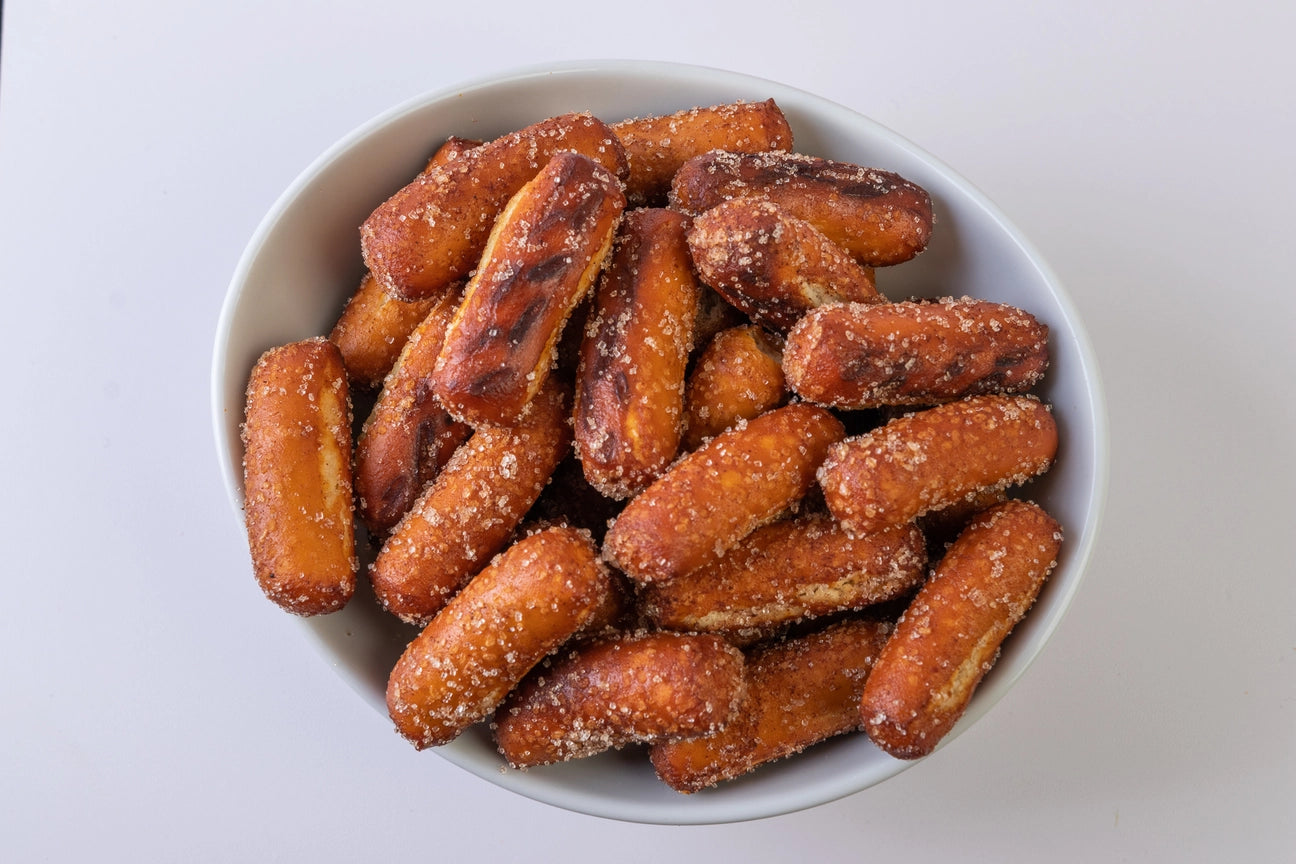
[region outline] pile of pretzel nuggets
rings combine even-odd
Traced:
[[[1007,494],[1054,463],[1058,432],[1049,407],[1030,393],[1048,367],[1048,328],[1023,309],[966,297],[891,301],[876,285],[929,244],[933,207],[927,191],[892,172],[796,153],[784,113],[769,99],[605,123],[588,114],[559,115],[485,143],[451,137],[418,176],[375,210],[359,229],[367,273],[330,334],[269,349],[251,371],[243,430],[246,522],[255,575],[268,598],[299,616],[334,612],[352,599],[360,572],[357,542],[375,544],[367,577],[382,608],[420,629],[391,671],[386,701],[397,730],[419,749],[445,744],[484,720],[507,764],[523,769],[641,744],[662,781],[682,793],[704,789],[838,734],[862,731],[882,750],[904,760],[928,755],[954,724],[1056,562],[1062,529],[1040,506]]]

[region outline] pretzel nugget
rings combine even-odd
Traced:
[[[671,205],[695,217],[731,198],[754,198],[771,201],[788,213],[810,223],[866,266],[892,265],[911,259],[925,248],[930,237],[933,217],[930,197],[925,190],[894,173],[801,154],[784,153],[738,154],[716,151],[689,160],[678,171],[672,183]]]
[[[446,164],[420,176],[377,208],[361,226],[361,244],[366,264],[387,291],[402,299],[411,300],[442,293],[449,285],[466,277],[477,264],[496,218],[513,195],[534,178],[556,153],[574,151],[590,158],[621,178],[628,172],[622,145],[607,125],[587,114],[568,114],[539,122],[467,151]]]
[[[304,616],[333,612],[343,607],[354,593],[357,569],[352,502],[350,401],[344,363],[337,347],[320,336],[272,349],[260,356],[250,375],[242,437],[244,446],[245,518],[255,576],[266,596],[287,611]]]
[[[340,348],[350,381],[354,384],[377,388],[394,365],[407,339],[435,304],[437,298],[410,302],[399,300],[388,294],[370,274],[366,273],[356,291],[348,301],[328,337]]]
[[[459,299],[455,292],[441,298],[407,341],[358,437],[354,465],[354,476],[359,514],[372,535],[383,538],[411,507],[425,485],[434,477],[472,430],[453,420],[433,394],[430,385],[431,373]]]
[[[749,631],[771,632],[798,620],[856,609],[904,596],[922,582],[927,561],[923,533],[912,523],[856,538],[845,533],[825,514],[811,514],[759,527],[718,561],[667,581],[654,582],[640,591],[640,606],[649,620],[664,629],[711,632],[738,637]]]
[[[784,370],[791,388],[805,400],[838,408],[855,409],[893,405],[932,405],[980,393],[1024,393],[1041,380],[1048,365],[1048,328],[1026,312],[1011,306],[968,298],[947,298],[933,302],[906,302],[882,305],[842,304],[820,308],[806,315],[789,333],[784,355]]]
[[[387,706],[399,732],[419,749],[448,743],[474,723],[488,716],[535,665],[565,642],[605,603],[610,578],[587,535],[570,528],[551,528],[525,537],[496,558],[461,591],[408,646],[390,674],[387,690]]]
[[[565,398],[555,381],[540,392],[517,427],[480,427],[451,457],[387,539],[370,568],[371,583],[380,604],[408,623],[425,623],[502,548],[540,493],[571,444]]]
[[[689,248],[701,279],[755,321],[784,333],[808,310],[836,302],[885,303],[886,299],[877,292],[873,268],[859,265],[848,252],[808,222],[794,217],[769,201],[740,198],[722,203],[696,217],[688,235]]]
[[[865,685],[859,706],[865,730],[873,742],[896,758],[915,759],[929,754],[960,718],[980,681],[995,661],[1003,639],[1027,612],[1056,561],[1062,538],[1060,525],[1036,505],[1010,500],[985,512],[962,532],[898,622]]]
[[[684,239],[687,217],[665,209],[639,209],[626,216],[615,251],[595,297],[594,317],[585,334],[575,396],[574,429],[576,450],[589,483],[609,497],[622,500],[643,489],[664,470],[677,453],[681,437],[684,381],[698,305],[698,289]]]
[[[491,233],[479,267],[465,289],[464,299],[450,326],[433,374],[434,391],[453,416],[471,424],[507,425],[514,421],[548,376],[562,329],[575,307],[589,291],[610,248],[626,202],[618,179],[595,161],[575,153],[559,153],[508,203]]]
[[[988,488],[1002,488],[1021,483],[1049,469],[1058,447],[1057,427],[1048,407],[1033,397],[988,395],[971,397],[900,417],[869,433],[850,438],[831,449],[817,475],[828,508],[849,533],[860,535],[899,525]]]
[[[800,501],[813,482],[815,471],[830,447],[844,436],[842,424],[825,409],[796,403],[777,409],[734,427],[674,463],[666,473],[627,504],[605,535],[603,555],[640,584],[677,577],[717,560],[753,530],[779,516]]]
[[[459,156],[481,145],[482,141],[454,136],[450,136],[433,154],[429,159],[422,173],[426,174],[448,163]]]
[[[538,667],[495,714],[495,738],[501,754],[517,769],[587,757],[632,743],[703,734],[717,729],[732,717],[743,691],[743,653],[715,635],[640,632],[597,639],[554,661],[550,668]]]
[[[753,649],[747,654],[744,695],[730,722],[716,732],[696,737],[660,742],[653,746],[649,755],[659,777],[675,791],[691,793],[743,775],[767,763],[798,753],[811,745],[860,728],[859,703],[865,681],[892,627],[888,622],[849,619],[809,635]]]
[[[697,107],[668,115],[628,119],[610,126],[625,148],[629,169],[626,188],[628,199],[636,205],[661,203],[665,200],[672,178],[681,165],[690,158],[717,149],[735,152],[789,151],[792,147],[793,133],[783,113],[771,98],[763,102],[740,102],[709,107]]]
[[[694,451],[705,440],[725,430],[740,420],[749,420],[786,402],[788,394],[782,369],[782,339],[748,323],[718,332],[700,355],[689,377],[686,390],[683,448]]]

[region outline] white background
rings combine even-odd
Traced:
[[[0,76],[0,338],[9,386],[0,433],[5,592],[0,603],[0,858],[7,860],[237,860],[886,861],[1296,861],[1296,504],[1296,287],[1293,283],[1296,115],[1290,3],[882,3],[600,4],[489,2],[11,2],[5,3]],[[1112,474],[1104,529],[1086,581],[1047,650],[986,718],[935,756],[880,786],[807,812],[740,825],[697,828],[635,826],[576,815],[518,798],[406,744],[323,663],[299,627],[260,597],[216,467],[207,383],[215,323],[226,286],[246,240],[282,189],[337,137],[409,96],[516,66],[588,56],[695,62],[775,79],[854,107],[935,153],[985,191],[1033,240],[1070,290],[1089,328],[1106,378],[1111,422]]]

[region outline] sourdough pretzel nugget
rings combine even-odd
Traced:
[[[626,190],[628,199],[635,205],[663,203],[672,179],[682,164],[690,158],[717,149],[735,152],[789,151],[792,147],[793,133],[783,113],[771,98],[762,102],[740,102],[708,107],[696,107],[668,115],[634,118],[612,124],[611,128],[623,145],[629,166]]]
[[[926,247],[934,222],[930,197],[925,190],[894,173],[801,154],[774,152],[755,154],[739,154],[717,151],[688,160],[678,171],[672,183],[671,205],[695,217],[732,198],[753,198],[770,201],[788,213],[810,223],[866,266],[896,265],[914,257]]]
[[[441,297],[408,339],[358,437],[354,463],[354,478],[358,512],[373,537],[382,538],[405,515],[426,485],[470,434],[468,426],[453,420],[431,391],[430,376],[459,299],[456,291]]]
[[[749,420],[786,402],[789,395],[782,370],[782,339],[755,325],[745,324],[726,329],[716,334],[699,356],[688,379],[685,400],[685,428],[683,445],[686,450],[694,450],[705,440],[725,430],[740,420]]]
[[[407,647],[388,678],[387,705],[399,732],[419,749],[449,743],[470,725],[487,717],[536,664],[575,634],[605,602],[610,578],[587,535],[574,529],[555,527],[524,537],[496,558],[457,595]]]
[[[902,616],[864,686],[860,706],[865,731],[878,746],[897,758],[912,759],[928,755],[961,717],[977,685],[994,662],[1003,639],[1031,607],[1045,579],[1055,565],[1062,538],[1060,525],[1038,506],[1022,501],[1010,501],[987,510],[962,532]]]
[[[495,737],[499,750],[513,768],[523,768],[582,758],[632,743],[703,734],[718,729],[732,717],[744,689],[742,653],[718,636],[641,631],[593,640],[556,659],[549,668],[537,667],[495,714]]]
[[[660,778],[674,790],[689,794],[748,773],[763,764],[798,753],[811,745],[860,728],[859,700],[865,681],[891,630],[891,623],[871,620],[846,620],[811,634],[749,650],[745,670],[746,688],[742,699],[729,724],[711,734],[656,743],[649,756]]]
[[[657,626],[672,630],[715,632],[740,638],[748,631],[769,632],[795,621],[864,607],[904,596],[924,580],[927,558],[923,534],[913,523],[854,538],[844,532],[825,514],[809,514],[759,527],[719,560],[672,579],[654,582],[640,591],[641,611]]]
[[[775,410],[732,428],[675,462],[659,479],[627,504],[604,537],[603,555],[639,584],[677,577],[720,558],[750,532],[780,515],[799,502],[813,482],[815,471],[830,447],[844,436],[843,425],[824,408],[795,403]]]
[[[448,331],[432,377],[434,391],[453,416],[471,424],[508,425],[515,420],[549,375],[562,329],[574,309],[590,290],[611,247],[626,204],[618,179],[592,159],[573,153],[559,153],[509,201],[490,234],[480,265],[466,287],[464,297]]]
[[[351,464],[351,413],[347,380],[341,354],[335,345],[320,336],[268,350],[255,363],[246,392],[246,414],[242,432],[245,491],[244,510],[254,573],[266,596],[287,611],[301,615],[325,614],[342,608],[354,593],[358,564],[355,551]]]
[[[932,405],[972,395],[1025,392],[1042,379],[1048,364],[1048,327],[1016,307],[964,297],[927,302],[904,302],[874,306],[847,303],[823,307],[806,315],[789,333],[784,355],[784,370],[791,388],[805,400],[833,407],[854,409],[892,405]]]
[[[574,435],[577,452],[589,483],[609,497],[622,500],[643,489],[660,474],[677,454],[681,437],[684,385],[698,303],[698,289],[684,238],[688,217],[665,209],[639,209],[626,216],[609,266],[596,293],[593,316],[584,338],[575,394]]]
[[[401,299],[413,300],[441,293],[451,284],[466,277],[478,263],[495,220],[509,199],[528,182],[559,152],[577,152],[592,159],[621,178],[628,170],[621,144],[607,125],[587,114],[568,114],[547,119],[469,150],[444,165],[416,178],[376,209],[361,226],[361,243],[365,261],[383,288]]]
[[[973,396],[900,417],[871,432],[845,440],[830,450],[817,475],[828,507],[846,531],[859,536],[903,523],[991,487],[1005,487],[1023,482],[1051,467],[1059,441],[1056,424],[1048,407],[1031,396]]]
[[[737,198],[720,204],[696,217],[688,235],[688,244],[700,278],[755,321],[780,332],[787,332],[805,312],[825,304],[852,301],[863,303],[887,303],[877,290],[873,268],[858,264],[848,252],[807,221],[794,217],[768,200]]]
[[[350,381],[354,384],[378,388],[395,363],[408,337],[433,307],[437,298],[408,302],[396,299],[386,292],[370,274],[366,273],[355,293],[349,298],[328,338],[341,350]]]
[[[466,152],[480,146],[483,142],[479,140],[465,138],[457,136],[450,136],[431,156],[425,166],[422,173],[426,174],[446,164]]]
[[[503,547],[540,494],[553,471],[570,447],[566,394],[554,380],[542,390],[515,428],[481,426],[458,448],[387,539],[370,568],[370,580],[380,604],[408,623],[425,623]]]

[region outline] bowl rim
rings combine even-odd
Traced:
[[[1034,637],[1033,651],[1009,674],[996,678],[993,691],[980,691],[954,730],[935,748],[939,752],[989,711],[1037,659],[1063,619],[1088,569],[1100,530],[1107,497],[1109,472],[1109,426],[1102,378],[1095,351],[1074,302],[1036,247],[979,188],[937,157],[859,111],[804,90],[757,76],[708,66],[657,60],[584,59],[525,65],[475,77],[410,97],[360,124],[329,146],[292,180],[261,219],[244,248],[229,283],[214,333],[210,378],[213,433],[221,475],[240,531],[244,530],[240,464],[235,463],[227,436],[229,407],[225,401],[232,324],[250,274],[269,239],[297,199],[329,166],[364,140],[410,114],[451,98],[504,88],[535,85],[539,79],[563,79],[585,74],[616,77],[682,79],[735,90],[762,88],[776,101],[792,99],[819,112],[844,116],[869,129],[871,134],[921,161],[955,187],[1011,240],[1047,288],[1073,331],[1093,443],[1089,481],[1092,491],[1084,511],[1085,530],[1069,551],[1071,577],[1053,603],[1054,611]],[[923,760],[894,760],[865,781],[849,771],[784,795],[757,799],[758,807],[743,799],[727,804],[722,794],[698,793],[661,806],[605,799],[532,780],[533,773],[486,768],[477,756],[450,745],[432,751],[453,764],[496,785],[538,801],[593,816],[649,824],[716,824],[766,818],[814,807],[868,788]],[[341,667],[307,621],[300,621],[318,650],[353,689],[361,690],[349,672]]]

